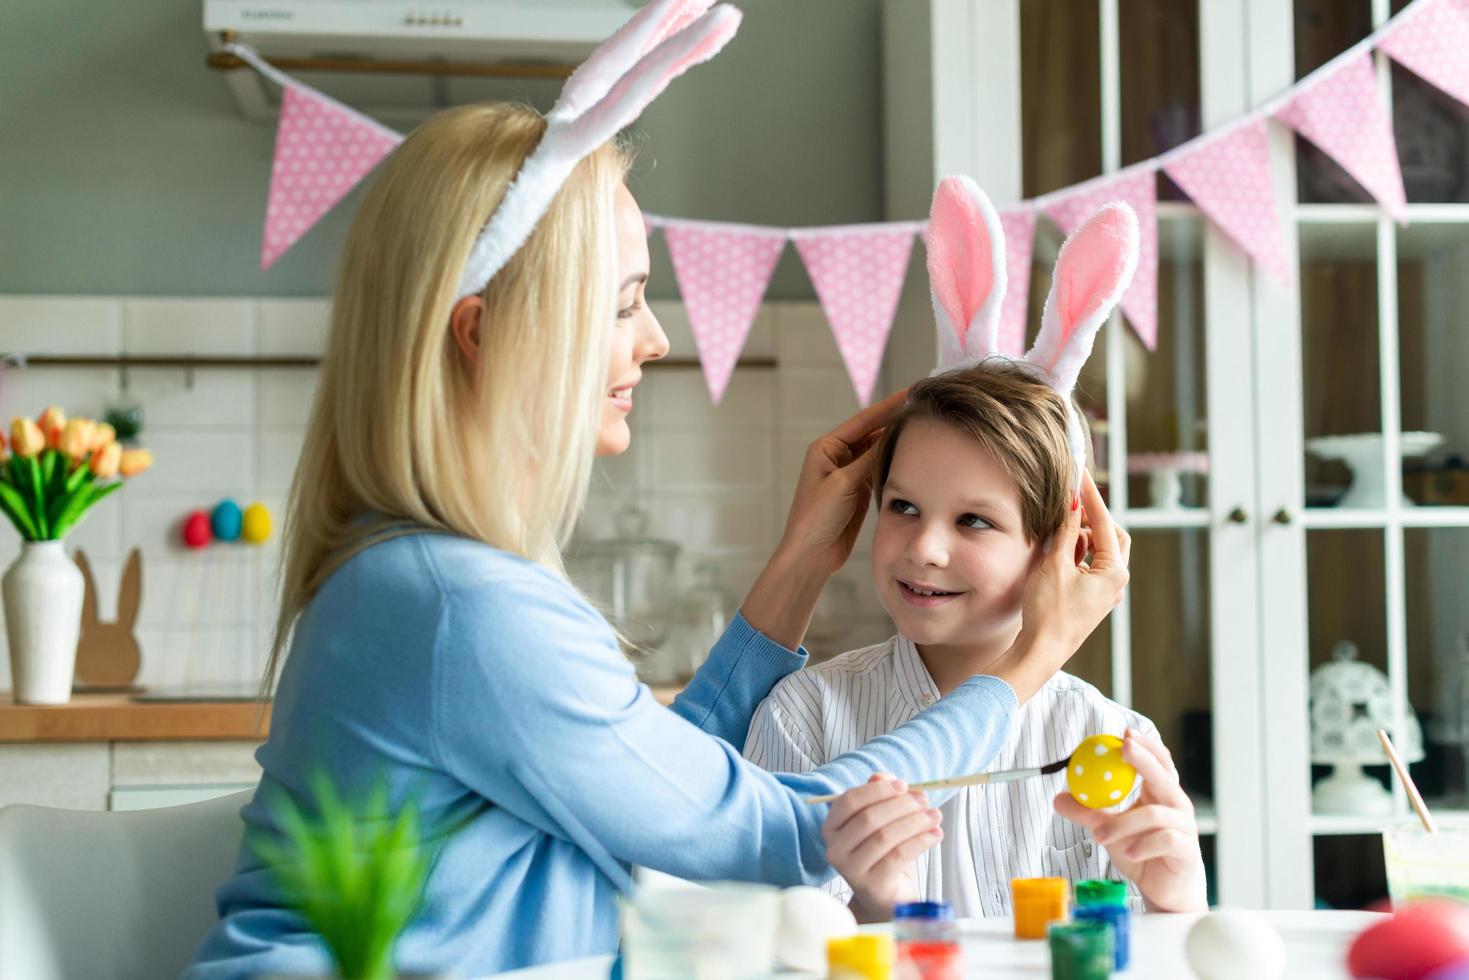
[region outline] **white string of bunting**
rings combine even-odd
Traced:
[[[1391,118],[1376,81],[1371,52],[1382,53],[1455,99],[1469,106],[1469,0],[1415,0],[1387,23],[1260,106],[1150,159],[1002,209],[1009,281],[1000,330],[1002,349],[1018,357],[1024,344],[1031,256],[1037,215],[1043,213],[1068,235],[1106,201],[1124,200],[1137,212],[1141,234],[1138,270],[1119,307],[1146,348],[1157,345],[1157,261],[1156,174],[1166,172],[1210,221],[1269,273],[1288,285],[1293,279],[1270,174],[1267,129],[1271,119],[1296,131],[1333,159],[1395,220],[1406,223],[1406,201]],[[712,400],[721,400],[786,241],[792,241],[811,279],[860,402],[869,402],[909,263],[913,237],[924,233],[926,221],[902,221],[796,228],[646,215],[647,228],[664,234]],[[403,136],[269,66],[245,45],[226,47],[283,89],[260,263],[266,269],[399,143]]]

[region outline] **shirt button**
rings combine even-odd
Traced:
[[[992,892],[992,898],[995,908],[1003,908],[1003,897],[1001,892],[997,889]]]
[[[921,703],[924,707],[928,707],[934,704],[936,699],[931,695],[924,694],[921,699]]]
[[[1089,858],[1093,855],[1093,847],[1092,842],[1088,841],[1084,843],[1083,850],[1084,855]]]

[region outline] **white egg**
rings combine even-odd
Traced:
[[[858,931],[854,915],[840,900],[816,887],[799,886],[782,890],[780,916],[775,953],[779,964],[791,969],[824,974],[826,969],[826,943],[829,938],[850,936]]]
[[[1284,943],[1276,929],[1260,914],[1242,910],[1220,910],[1204,915],[1190,928],[1186,940],[1186,953],[1189,964],[1196,975],[1204,980],[1276,980],[1283,975],[1286,959]]]

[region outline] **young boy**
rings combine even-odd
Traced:
[[[878,515],[871,553],[875,590],[899,632],[885,643],[849,652],[791,675],[779,683],[752,719],[745,756],[773,771],[807,771],[903,724],[1004,653],[1019,634],[1025,587],[1051,536],[1076,505],[1074,448],[1068,441],[1067,402],[1028,366],[994,359],[924,380],[911,389],[908,405],[886,430],[874,476]],[[864,818],[850,806],[834,807],[826,829],[829,860],[842,876],[829,885],[865,922],[889,918],[896,901],[948,900],[958,917],[1010,914],[1010,879],[1019,877],[1126,878],[1136,905],[1173,912],[1206,908],[1204,874],[1193,811],[1153,724],[1077,678],[1060,672],[1017,711],[1009,740],[987,769],[1035,767],[1065,759],[1082,737],[1105,732],[1125,737],[1124,757],[1139,771],[1141,786],[1112,810],[1087,810],[1065,793],[1064,773],[960,790],[941,804],[942,841],[912,862],[889,859],[909,836],[933,829],[913,814],[874,834],[883,821],[878,805]]]

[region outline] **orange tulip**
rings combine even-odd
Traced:
[[[90,447],[91,452],[95,453],[100,451],[115,441],[115,429],[111,424],[104,422],[99,422],[95,424],[93,441]]]
[[[17,417],[12,420],[12,432],[11,441],[13,450],[16,456],[24,458],[34,457],[46,447],[46,439],[37,423],[27,417]]]
[[[125,478],[130,478],[147,470],[154,462],[152,453],[145,449],[122,450],[119,462],[119,473]]]
[[[89,419],[78,417],[69,420],[66,424],[56,448],[73,460],[80,462],[90,450],[95,436],[95,423]]]
[[[45,448],[59,448],[60,440],[66,425],[66,417],[64,411],[56,406],[50,406],[42,413],[37,422],[46,440]]]
[[[109,443],[100,450],[92,452],[90,463],[90,469],[94,476],[101,479],[110,479],[119,472],[123,452],[120,444],[114,442]]]

